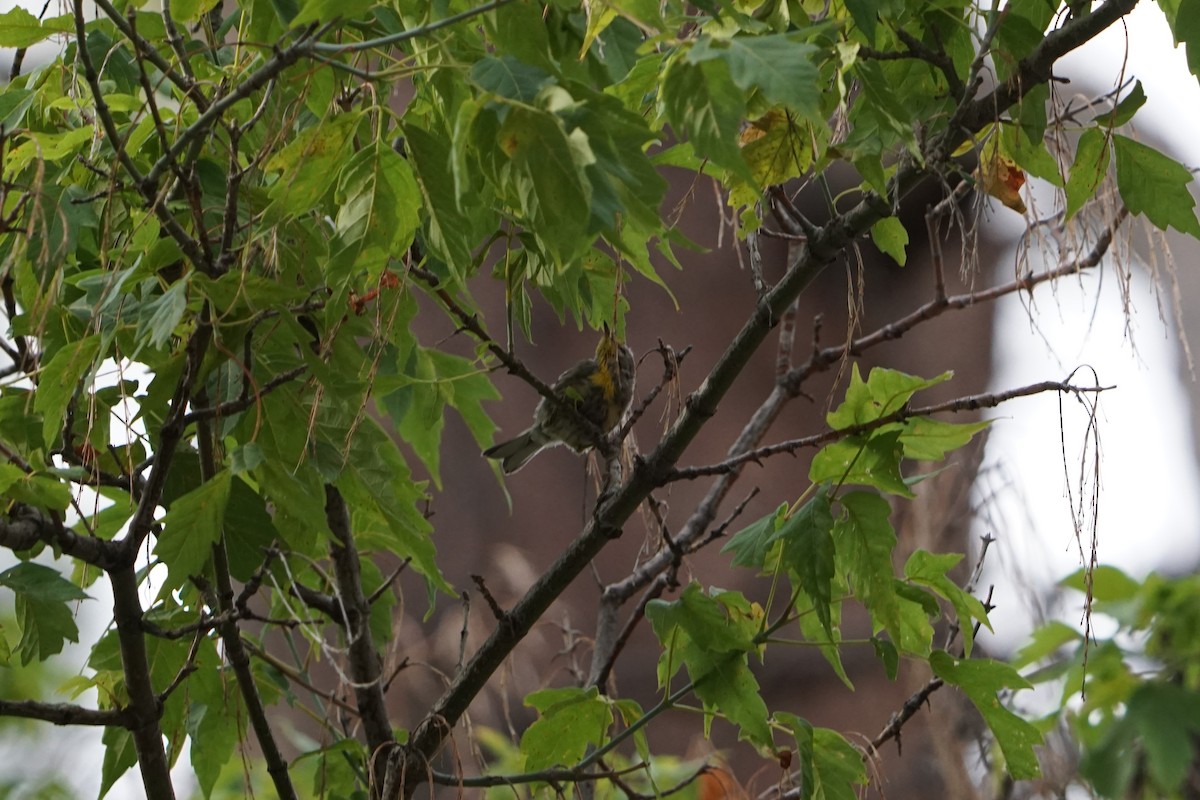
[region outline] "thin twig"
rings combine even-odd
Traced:
[[[471,574],[471,579],[475,584],[480,592],[496,620],[501,621],[505,620],[506,614],[492,595],[486,586],[483,576],[475,574]]]
[[[1077,394],[1102,392],[1114,387],[1085,387],[1057,381],[1044,381],[1000,392],[971,395],[929,406],[917,408],[903,408],[872,421],[839,429],[835,429],[754,449],[713,465],[675,469],[671,476],[672,480],[691,479],[728,472],[748,462],[757,462],[770,456],[782,453],[791,453],[804,448],[820,446],[830,442],[867,433],[892,424],[937,413],[970,411],[995,407],[1012,399],[1048,392]]]

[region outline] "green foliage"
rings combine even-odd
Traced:
[[[752,354],[738,343],[670,424],[662,446],[605,487],[581,534],[511,612],[496,609],[489,637],[465,650],[442,698],[410,713],[412,732],[395,730],[382,693],[408,659],[412,625],[394,581],[406,567],[425,590],[426,624],[440,595],[458,599],[439,554],[459,531],[439,531],[433,508],[444,489],[446,417],[460,420],[482,449],[494,440],[495,371],[529,376],[515,359],[542,306],[579,326],[625,332],[625,316],[644,296],[700,277],[662,273],[690,245],[668,203],[666,172],[693,186],[711,177],[741,235],[779,235],[763,198],[786,220],[787,180],[827,188],[832,174],[854,174],[847,194],[823,197],[825,217],[785,225],[803,260],[762,290],[739,342],[761,341],[815,273],[867,237],[902,266],[910,251],[898,204],[922,181],[948,187],[963,177],[949,154],[980,141],[1063,191],[1065,217],[1079,216],[1111,171],[1125,207],[1159,227],[1200,235],[1185,167],[1117,132],[1145,101],[1138,85],[1109,113],[1085,122],[1075,152],[1059,162],[1044,143],[1064,131],[1048,114],[1050,62],[1066,53],[1046,29],[1078,19],[1041,0],[1012,1],[998,17],[966,0],[809,3],[501,0],[491,4],[306,0],[179,0],[150,8],[100,2],[96,16],[42,18],[18,7],[0,14],[0,47],[62,44],[51,62],[13,75],[0,91],[0,282],[4,382],[0,387],[0,539],[21,561],[0,576],[15,613],[0,637],[0,664],[50,662],[81,635],[91,655],[68,689],[95,701],[104,726],[100,795],[137,764],[148,797],[171,794],[169,766],[188,753],[202,796],[365,797],[396,767],[425,781],[444,740],[518,644],[648,496],[675,480],[678,459]],[[573,779],[595,781],[597,796],[669,794],[701,767],[650,748],[656,716],[698,699],[705,734],[719,718],[764,756],[791,737],[802,797],[852,798],[869,779],[862,755],[839,731],[814,727],[761,692],[758,663],[789,644],[817,648],[847,687],[846,647],[870,647],[890,680],[904,660],[962,689],[982,713],[1014,779],[1035,775],[1037,731],[1002,703],[1026,682],[1010,668],[975,656],[975,626],[989,624],[985,607],[960,584],[961,556],[914,551],[899,571],[892,505],[915,497],[914,461],[941,461],[984,428],[913,410],[916,394],[943,382],[876,367],[863,380],[857,364],[808,468],[808,484],[727,540],[731,563],[764,578],[762,595],[688,585],[670,599],[684,557],[719,537],[668,544],[643,610],[660,643],[660,701],[650,708],[598,685],[542,687],[524,699],[538,714],[515,743],[482,731],[497,778],[552,793]],[[1146,641],[1163,680],[1139,679],[1115,642],[1048,672],[1090,692],[1073,724],[1088,753],[1084,770],[1100,792],[1124,792],[1135,773],[1112,765],[1142,747],[1149,781],[1168,792],[1178,785],[1195,725],[1170,714],[1197,705],[1192,586],[1159,580],[1139,585],[1098,569],[1079,585]],[[1162,4],[1195,72],[1199,12],[1188,0]],[[1026,665],[1088,642],[1064,627],[1046,628],[1020,655]],[[77,604],[112,593],[112,623],[99,633],[78,630]],[[321,737],[295,734],[279,748],[278,705],[315,720]],[[43,721],[95,722],[79,706],[21,705]],[[962,658],[934,648],[934,629],[944,615],[958,627]],[[870,638],[842,640],[846,604],[862,606]],[[976,98],[984,68],[1009,85]],[[602,764],[626,783],[584,773]]]
[[[1132,214],[1145,214],[1152,224],[1164,230],[1169,226],[1200,239],[1200,223],[1194,211],[1195,202],[1187,187],[1193,180],[1192,172],[1182,165],[1152,148],[1120,135],[1114,135],[1112,139],[1116,165],[1117,185],[1122,199]]]
[[[804,720],[791,714],[782,713],[778,715],[780,722],[794,735],[799,764],[801,796],[807,800],[852,800],[860,795],[858,787],[868,783],[865,766],[859,753],[841,734],[826,728],[816,728]]]
[[[532,693],[525,698],[525,704],[538,709],[540,716],[521,736],[520,751],[525,757],[524,768],[529,771],[541,770],[551,766],[569,766],[580,760],[590,748],[602,743],[613,720],[612,709],[595,687],[584,689],[570,687],[559,689],[547,689]]]
[[[1088,641],[1074,628],[1056,621],[1039,628],[1015,661],[1019,666],[1038,666],[1029,676],[1035,681],[1062,685],[1058,716],[1082,744],[1081,774],[1101,797],[1125,797],[1135,790],[1161,797],[1183,796],[1197,757],[1196,737],[1200,730],[1200,613],[1200,580],[1193,576],[1169,578],[1154,574],[1139,582],[1115,567],[1103,565],[1089,571],[1080,570],[1062,581],[1063,587],[1092,597],[1091,614],[1106,617],[1116,626],[1111,636]]]
[[[946,661],[946,653],[932,650],[933,629],[929,621],[940,616],[938,597],[952,608],[968,656],[974,644],[974,625],[990,625],[984,604],[957,585],[947,574],[961,561],[961,555],[913,552],[898,578],[892,561],[897,539],[890,523],[891,507],[877,491],[843,491],[844,484],[861,483],[879,491],[909,494],[900,467],[903,458],[939,459],[965,444],[982,424],[955,425],[905,413],[912,395],[949,378],[948,374],[932,380],[876,368],[864,382],[854,366],[844,402],[827,416],[831,427],[868,430],[825,446],[813,459],[814,495],[793,509],[786,504],[733,535],[722,550],[732,553],[732,564],[785,575],[791,587],[789,612],[773,623],[762,622],[759,631],[772,631],[796,618],[805,639],[819,647],[843,681],[849,684],[839,655],[841,605],[853,597],[870,613],[875,633],[887,635],[871,641],[889,677],[894,679],[898,655],[929,661],[934,672],[963,689],[979,705],[1005,753],[1012,774],[1032,776],[1038,771],[1031,749],[1041,735],[997,702],[997,691],[1026,685],[1009,666],[989,661]],[[712,634],[688,631],[707,650],[748,650],[762,638],[719,643]],[[664,613],[648,611],[664,645],[675,632],[658,624]],[[682,609],[688,597],[703,597],[693,583],[679,600]],[[715,630],[722,619],[709,607]],[[837,468],[825,466],[836,458]]]
[[[736,592],[705,593],[695,584],[690,584],[677,601],[652,601],[645,611],[664,650],[658,669],[660,687],[669,691],[672,679],[682,666],[686,666],[691,688],[704,705],[706,731],[714,715],[719,714],[739,728],[739,736],[761,748],[771,746],[767,707],[759,692],[759,685],[749,668],[748,656],[758,649],[757,635],[761,624],[761,611]]]
[[[1005,760],[1005,768],[1015,779],[1035,778],[1041,773],[1033,747],[1042,743],[1042,735],[1032,724],[1022,719],[1001,704],[997,695],[1001,690],[1031,688],[1031,684],[1021,677],[1010,665],[988,660],[971,660],[957,659],[942,651],[936,651],[930,658],[930,663],[936,676],[961,689],[976,707],[996,739]]]
[[[35,660],[42,661],[61,652],[65,641],[77,642],[79,633],[74,617],[73,604],[89,598],[76,585],[66,580],[55,570],[38,564],[26,562],[0,572],[0,584],[13,592],[16,601],[15,610],[21,637],[17,647],[20,663],[25,666]]]

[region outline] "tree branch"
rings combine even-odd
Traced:
[[[187,427],[186,412],[192,392],[199,378],[202,362],[212,338],[212,330],[206,310],[201,316],[198,326],[191,336],[186,347],[183,369],[172,396],[168,413],[160,430],[152,466],[136,509],[129,523],[127,535],[118,541],[122,548],[122,556],[130,565],[134,562],[142,543],[150,533],[170,468]]]
[[[312,50],[317,53],[329,53],[333,54],[354,53],[366,50],[386,47],[426,35],[442,28],[499,8],[507,4],[513,0],[494,0],[481,6],[463,11],[440,20],[415,28],[381,37],[348,44],[316,43]]]
[[[47,544],[60,550],[67,555],[107,571],[121,567],[125,562],[122,548],[116,543],[93,537],[80,535],[65,526],[60,519],[41,510],[20,504],[13,504],[10,508],[8,519],[0,520],[0,545],[15,552],[27,551],[40,544]]]
[[[742,453],[713,465],[675,469],[670,480],[687,480],[726,473],[750,462],[757,462],[770,456],[782,453],[792,453],[803,448],[818,447],[831,442],[867,433],[889,425],[942,412],[961,412],[995,407],[1013,399],[1051,391],[1075,394],[1100,392],[1114,387],[1081,387],[1065,382],[1044,381],[1015,389],[992,393],[976,394],[921,408],[904,408],[869,422],[789,440]]]
[[[141,626],[143,611],[139,595],[138,577],[134,568],[132,564],[109,572],[113,596],[114,621],[119,643],[125,684],[129,699],[127,711],[131,718],[127,727],[131,732],[144,787],[149,798],[174,798],[169,765],[163,745],[163,732],[160,724],[161,708],[152,683],[145,639]]]
[[[236,616],[235,596],[230,571],[224,530],[212,547],[212,563],[217,586],[217,599],[220,609],[220,622],[218,629],[226,656],[233,670],[253,730],[278,796],[284,800],[299,800],[291,781],[287,763],[281,753],[266,713],[242,638]],[[215,476],[220,460],[217,456],[215,434],[209,422],[204,421],[198,424],[197,438],[202,480],[209,481]],[[200,392],[197,399],[203,402],[206,393]]]
[[[196,409],[184,415],[184,425],[190,424],[203,420],[225,417],[244,411],[259,403],[263,397],[272,391],[294,380],[303,374],[307,369],[307,365],[299,365],[276,376],[261,386],[258,390],[243,397],[217,405]]]
[[[350,673],[357,709],[366,735],[369,753],[386,752],[395,742],[387,712],[381,679],[382,663],[370,629],[370,606],[362,587],[359,558],[352,531],[349,510],[340,492],[331,484],[327,484],[325,508],[327,522],[333,537],[329,552],[334,563],[340,603],[340,615],[334,618],[342,624],[348,644]],[[383,785],[386,758],[373,758],[374,786]]]
[[[93,726],[130,728],[133,723],[133,715],[126,709],[91,709],[71,704],[55,704],[32,701],[13,701],[0,699],[0,717],[22,718],[43,721],[62,726]]]

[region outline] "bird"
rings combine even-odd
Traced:
[[[617,426],[633,399],[636,367],[632,350],[616,338],[605,324],[593,358],[585,359],[563,372],[551,387],[553,394],[563,402],[555,403],[543,397],[536,408],[532,425],[516,437],[496,444],[483,452],[484,457],[500,460],[504,474],[514,474],[543,449],[563,443],[578,453],[595,446],[597,433],[606,434]],[[590,422],[590,426],[581,424],[581,419]],[[573,415],[564,404],[574,409]]]

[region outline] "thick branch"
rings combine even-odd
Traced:
[[[15,503],[7,520],[0,520],[0,546],[16,552],[28,550],[39,544],[48,544],[60,550],[65,554],[105,570],[117,569],[125,563],[121,547],[112,542],[88,536],[81,536],[65,526],[61,521],[37,509]]]
[[[359,556],[354,540],[348,508],[340,492],[333,485],[326,485],[326,519],[334,538],[331,548],[340,600],[340,613],[335,619],[343,624],[349,647],[349,664],[358,713],[363,724],[370,752],[385,751],[395,743],[387,713],[381,678],[382,664],[370,630],[370,606],[362,587]],[[386,758],[376,758],[371,761],[379,772],[374,785],[382,785]]]
[[[126,711],[130,716],[128,727],[132,735],[146,796],[157,800],[175,797],[170,775],[170,769],[163,745],[163,733],[160,723],[161,708],[152,684],[144,634],[141,626],[143,610],[140,601],[137,573],[132,565],[110,572],[113,596],[114,622],[117,631],[129,704]]]
[[[1109,0],[1085,15],[1076,17],[1058,29],[1050,31],[1030,55],[1020,61],[1013,75],[1002,85],[968,106],[961,118],[961,125],[971,132],[975,132],[993,120],[997,111],[1008,109],[1036,86],[1051,80],[1054,64],[1065,55],[1090,41],[1133,10],[1139,0]],[[950,153],[962,139],[957,142],[944,142]]]
[[[0,717],[9,717],[39,720],[62,726],[130,727],[134,719],[127,709],[91,709],[71,704],[55,704],[32,701],[12,701],[0,699]]]

